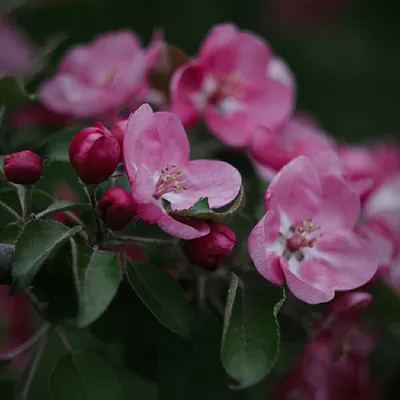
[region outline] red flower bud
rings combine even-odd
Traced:
[[[107,190],[100,200],[98,206],[99,217],[104,221],[109,228],[113,230],[118,230],[122,229],[131,221],[135,214],[135,208],[131,196],[124,189],[115,187]]]
[[[42,172],[43,163],[39,156],[31,151],[26,150],[20,152],[7,155],[4,158],[4,173],[7,180],[14,183],[21,184],[35,184],[41,178]]]
[[[70,161],[72,165],[84,182],[91,184],[98,184],[108,179],[113,173],[117,167],[121,157],[121,150],[117,140],[108,129],[99,123],[95,123],[94,127],[86,128],[75,136],[70,144],[69,153]]]
[[[127,126],[128,122],[127,118],[126,120],[121,120],[114,124],[114,125],[111,130],[112,133],[118,141],[122,149],[124,136]]]
[[[236,244],[236,237],[233,231],[225,225],[217,223],[210,223],[210,233],[205,236],[184,242],[183,249],[185,254],[190,262],[209,271],[215,271],[220,267],[229,255]]]

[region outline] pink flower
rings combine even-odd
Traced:
[[[261,275],[274,284],[283,285],[285,279],[289,288],[296,297],[308,303],[313,304],[330,301],[338,290],[350,290],[358,287],[369,281],[377,270],[377,263],[373,252],[366,241],[352,230],[360,214],[360,206],[358,196],[338,177],[331,175],[319,175],[316,168],[308,158],[301,156],[288,163],[272,181],[266,193],[265,199],[267,212],[250,234],[248,242],[250,256]]]
[[[232,24],[216,25],[208,35],[201,48],[197,58],[179,68],[174,74],[171,84],[171,91],[172,111],[180,117],[185,126],[193,125],[204,114],[205,121],[209,129],[220,139],[229,146],[242,147],[248,144],[249,135],[259,123],[272,130],[289,117],[293,107],[294,93],[288,71],[283,71],[282,65],[278,66],[274,65],[272,71],[268,67],[272,60],[271,51],[263,39],[251,33],[239,30]]]
[[[68,52],[62,61],[57,74],[43,85],[40,96],[44,105],[56,113],[72,115],[81,118],[98,116],[130,101],[132,97],[139,93],[145,82],[146,70],[154,65],[160,38],[157,36],[155,41],[147,51],[143,49],[137,37],[131,31],[122,31],[114,33],[108,33],[98,37],[88,45],[79,45]]]
[[[388,178],[400,172],[400,149],[392,143],[379,143],[369,146],[341,146],[338,151],[338,155],[346,170],[346,179],[355,184],[364,186],[363,200],[368,195]]]
[[[11,20],[6,15],[0,16],[0,76],[5,75],[28,76],[34,74],[37,70],[39,66],[39,63],[37,50],[18,27],[12,24]]]
[[[311,159],[319,158],[324,153],[333,151],[335,145],[332,139],[324,132],[314,124],[303,118],[293,118],[284,124],[276,130],[270,130],[261,126],[256,129],[251,136],[251,140],[249,154],[257,170],[261,176],[267,180],[271,180],[278,172],[285,165],[298,156],[303,155]]]
[[[178,117],[168,112],[160,112],[154,113],[148,104],[144,104],[130,117],[124,138],[123,155],[124,166],[132,187],[131,194],[135,204],[138,216],[150,223],[156,223],[166,232],[174,236],[184,239],[192,239],[203,236],[209,233],[210,229],[207,223],[200,221],[195,221],[189,225],[170,216],[174,211],[191,208],[200,198],[208,198],[210,208],[220,208],[232,201],[238,194],[241,183],[241,177],[238,171],[227,163],[211,160],[189,161],[189,143],[183,127]]]
[[[330,309],[318,326],[318,334],[304,348],[302,353],[294,366],[279,384],[273,398],[279,400],[297,399],[302,400],[338,400],[373,399],[368,395],[373,393],[370,388],[368,357],[375,344],[375,339],[370,335],[363,332],[362,321],[362,313],[371,302],[372,298],[370,294],[361,292],[345,293],[331,304]]]

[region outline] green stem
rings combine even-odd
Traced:
[[[22,211],[22,222],[25,226],[29,221],[31,216],[31,204],[33,189],[34,187],[30,185],[19,186],[19,193]]]
[[[97,209],[97,198],[96,200],[97,185],[84,184],[85,191],[88,198],[90,202],[93,216],[95,224],[93,235],[93,245],[96,244],[100,246],[102,245],[104,233],[103,231],[101,222],[98,216]]]
[[[112,236],[108,242],[107,240],[107,244],[117,246],[121,245],[138,244],[148,244],[163,245],[167,245],[176,244],[178,240],[170,239],[163,239],[151,238],[132,236]]]
[[[13,209],[5,203],[2,201],[0,201],[0,206],[2,207],[11,214],[12,214],[17,221],[21,221],[21,218],[19,214]]]

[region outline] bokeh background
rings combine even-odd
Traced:
[[[140,35],[145,44],[149,41],[154,28],[164,28],[166,40],[190,54],[195,54],[203,38],[212,25],[222,22],[232,21],[242,28],[256,31],[270,42],[275,52],[288,62],[298,81],[298,109],[312,113],[321,123],[327,132],[338,138],[353,142],[363,139],[379,138],[389,136],[399,137],[400,127],[399,111],[400,107],[400,55],[399,48],[400,26],[400,3],[393,0],[370,1],[360,0],[206,0],[199,1],[165,0],[137,1],[133,0],[30,0],[12,14],[34,40],[41,43],[53,35],[64,34],[65,39],[53,57],[54,63],[67,47],[79,41],[87,41],[97,33],[130,27]],[[1,0],[5,9],[10,0]]]

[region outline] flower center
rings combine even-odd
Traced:
[[[154,194],[154,198],[158,199],[162,196],[167,193],[173,192],[177,193],[180,189],[187,190],[185,183],[182,177],[187,173],[177,168],[176,165],[171,164],[166,166],[165,168],[161,170],[161,174],[156,184],[156,190]]]
[[[110,70],[104,75],[103,80],[104,84],[112,84],[118,72],[118,69],[116,68],[114,68]]]
[[[307,247],[312,248],[317,240],[319,238],[323,236],[321,232],[317,237],[314,233],[319,230],[320,230],[320,226],[316,226],[312,223],[312,219],[308,219],[301,222],[294,228],[292,228],[293,233],[291,237],[286,240],[286,245],[288,250],[292,252],[298,251],[302,248]]]
[[[246,82],[243,76],[237,73],[231,73],[231,74],[220,76],[222,77],[217,78],[217,86],[214,92],[209,99],[209,102],[214,105],[218,105],[218,103],[224,100],[229,99],[240,99],[244,97],[245,92]]]

